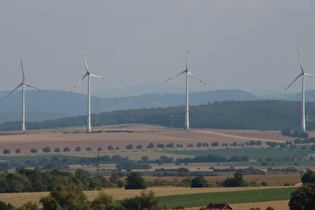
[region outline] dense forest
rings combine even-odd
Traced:
[[[190,120],[191,128],[208,128],[231,129],[244,129],[267,130],[279,130],[286,128],[298,129],[300,126],[300,119],[301,107],[300,102],[291,101],[269,100],[258,100],[254,101],[226,101],[209,103],[205,105],[190,106]],[[95,126],[132,123],[155,124],[170,127],[174,127],[179,128],[184,127],[185,106],[178,107],[158,108],[145,109],[127,110],[114,111],[97,114],[93,114],[92,119],[92,125]],[[55,128],[79,126],[84,126],[86,123],[86,116],[79,116],[55,120],[51,120],[40,122],[27,122],[27,129],[36,129]],[[307,113],[307,129],[312,131],[315,127],[315,122],[312,122],[312,115],[315,111],[315,103],[311,102],[306,105]],[[16,130],[20,129],[20,122],[7,122],[0,125],[0,130]]]

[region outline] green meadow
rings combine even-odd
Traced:
[[[166,206],[168,208],[173,208],[179,206],[185,206],[186,208],[190,207],[205,206],[211,202],[220,203],[227,203],[231,204],[236,203],[265,202],[263,201],[290,200],[290,195],[297,187],[286,187],[282,188],[262,189],[256,190],[236,191],[222,192],[200,193],[196,194],[174,195],[159,197],[162,206]]]

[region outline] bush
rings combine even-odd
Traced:
[[[243,179],[243,175],[237,172],[236,172],[232,178],[228,177],[225,181],[222,182],[222,185],[226,187],[237,187],[246,186],[246,184],[244,180]]]
[[[114,207],[116,206],[115,201],[112,196],[111,196],[107,194],[102,191],[97,195],[97,196],[92,202],[90,206],[92,210],[93,209],[108,209],[110,207]]]
[[[14,210],[15,209],[13,205],[9,203],[8,204],[2,201],[0,201],[0,209],[3,210]]]
[[[136,196],[133,198],[129,198],[125,199],[121,202],[121,206],[126,209],[139,210],[162,210],[162,208],[158,199],[154,197],[154,192],[151,191],[146,193],[146,192],[142,191],[140,196]]]
[[[29,201],[27,202],[20,207],[16,209],[18,210],[38,210],[40,209],[37,203],[35,201],[34,203],[31,201]]]
[[[40,203],[43,205],[43,209],[45,210],[56,209],[72,209],[83,210],[88,209],[87,197],[80,186],[78,186],[73,183],[72,183],[67,186],[60,186],[56,187],[53,191],[51,191],[49,195],[40,199]]]

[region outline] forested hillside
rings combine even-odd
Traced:
[[[255,101],[229,101],[209,103],[206,105],[190,106],[190,120],[191,128],[210,128],[231,129],[280,130],[278,129],[289,128],[298,129],[300,125],[300,102],[277,101],[273,100],[268,101],[260,100]],[[92,125],[96,126],[118,124],[133,123],[156,124],[169,127],[184,127],[184,119],[185,109],[182,105],[181,107],[157,108],[148,109],[126,110],[107,112],[92,116]],[[86,116],[81,116],[77,117],[73,117],[56,120],[52,120],[39,122],[30,122],[26,125],[28,129],[33,129],[56,128],[72,126],[84,126],[86,122]],[[314,126],[311,116],[315,111],[315,103],[307,103],[307,126],[310,131]],[[8,122],[0,125],[0,130],[18,130],[20,127],[20,122]]]
[[[82,114],[86,112],[87,96],[82,94],[64,91],[50,90],[46,90],[46,93],[31,90],[27,92],[26,102],[27,112],[27,121],[32,122],[36,121],[51,120],[82,115]],[[169,93],[161,94],[155,94],[155,93],[136,96],[105,98],[91,97],[91,109],[92,113],[96,113],[109,112],[118,110],[139,109],[162,108],[173,106],[185,105],[185,97],[184,90],[182,94],[173,94]],[[247,92],[239,90],[214,90],[216,91],[196,92],[190,94],[190,105],[197,105],[206,104],[209,102],[231,100],[243,101],[244,100],[258,100],[259,98]],[[15,121],[20,120],[21,114],[21,91],[18,91],[9,97],[5,97],[8,92],[0,92],[0,123],[3,123],[7,121]]]

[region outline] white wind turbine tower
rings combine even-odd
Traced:
[[[305,114],[305,76],[315,77],[315,76],[304,72],[304,71],[298,50],[297,51],[299,61],[300,69],[301,67],[301,72],[293,81],[285,90],[286,90],[300,77],[302,77],[302,105],[301,110],[302,108],[301,117],[301,127],[302,131],[306,131]]]
[[[26,82],[25,81],[25,77],[23,68],[22,59],[20,59],[21,64],[22,78],[22,82],[12,91],[7,95],[5,96],[7,97],[13,93],[16,90],[20,87],[22,86],[22,123],[21,130],[25,130],[26,115],[25,112],[25,86],[27,86],[40,91],[44,92],[46,92]]]
[[[88,88],[87,101],[88,99],[87,106],[87,133],[90,133],[91,131],[91,111],[90,104],[91,106],[90,97],[90,76],[100,78],[104,80],[109,80],[107,79],[102,77],[94,74],[90,73],[85,56],[84,51],[82,48],[82,52],[84,60],[86,71],[85,75],[82,78],[74,87],[71,91],[72,92],[82,81],[87,75],[88,79],[88,85],[87,83]]]
[[[188,82],[188,75],[189,75],[196,79],[203,84],[206,85],[206,83],[205,83],[190,72],[189,71],[189,45],[188,47],[187,54],[186,65],[186,69],[173,77],[170,78],[164,81],[165,82],[166,82],[176,77],[181,75],[182,74],[186,73],[186,104],[185,121],[185,129],[188,130],[190,129],[189,122],[189,99]]]

